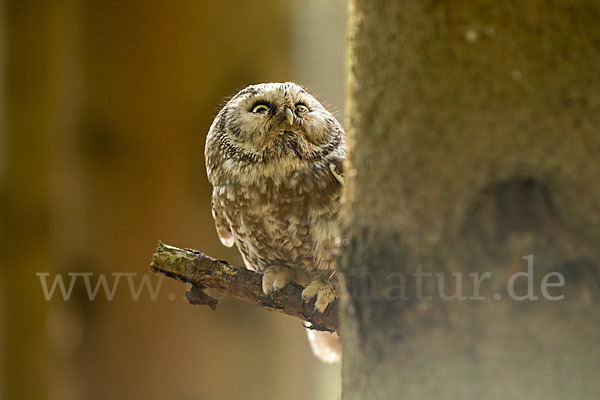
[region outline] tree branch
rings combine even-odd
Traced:
[[[205,293],[202,289],[211,288],[241,300],[252,303],[264,309],[271,311],[276,310],[310,323],[310,328],[323,331],[339,331],[338,304],[337,300],[327,308],[323,314],[318,313],[311,318],[306,314],[312,312],[312,305],[307,305],[305,313],[301,296],[303,287],[292,282],[279,292],[276,300],[262,292],[262,275],[244,268],[230,266],[226,261],[214,259],[195,250],[177,248],[159,242],[151,264],[151,269],[172,278],[193,284],[192,289],[185,294],[191,304],[209,305],[213,310],[220,301]]]

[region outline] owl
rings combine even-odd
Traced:
[[[247,87],[232,97],[220,111],[211,126],[206,140],[205,157],[208,177],[213,187],[212,209],[218,235],[222,243],[227,246],[236,245],[247,268],[262,274],[262,289],[265,294],[274,296],[292,280],[303,286],[302,298],[306,304],[315,299],[314,312],[323,312],[336,298],[336,258],[338,231],[337,219],[340,207],[340,194],[343,183],[342,169],[345,156],[345,134],[339,122],[310,94],[294,82],[257,84]]]

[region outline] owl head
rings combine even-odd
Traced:
[[[343,147],[343,131],[339,123],[316,99],[300,86],[291,82],[284,83],[266,83],[249,86],[232,97],[218,114],[209,131],[206,150],[207,166],[209,170],[224,162],[233,163],[260,164],[264,165],[278,163],[284,160],[288,166],[297,163],[307,163],[321,159],[328,153]]]

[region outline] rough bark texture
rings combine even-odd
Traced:
[[[271,312],[276,310],[310,323],[313,329],[324,331],[338,331],[339,322],[338,317],[338,302],[331,304],[324,312],[311,316],[312,306],[304,306],[301,296],[303,287],[294,283],[289,283],[278,295],[276,299],[271,296],[265,296],[262,290],[262,274],[251,271],[243,267],[230,266],[226,261],[216,260],[195,250],[187,249],[181,249],[159,243],[153,258],[151,266],[152,270],[194,285],[191,290],[187,292],[186,296],[190,303],[198,305],[207,305],[214,310],[219,300],[206,293],[203,289],[213,289],[219,292],[256,305]]]
[[[343,399],[464,398],[591,399],[600,396],[600,320],[599,305],[600,175],[600,4],[596,1],[428,1],[424,2],[352,0],[349,6],[350,64],[346,115],[349,143],[342,263],[346,293],[342,303]],[[436,278],[423,278],[423,292],[434,297],[428,301],[418,301],[415,272],[420,264],[425,272],[442,273],[448,295],[458,290],[451,272],[463,272],[462,291],[470,296],[474,288],[466,273],[492,273],[480,286],[485,300],[442,300]],[[526,255],[534,255],[534,293],[540,300],[515,301],[506,295],[508,278],[527,267]],[[544,300],[539,289],[544,275],[553,270],[562,274],[566,286],[550,290],[552,295],[564,294],[563,301]],[[404,276],[407,300],[391,300],[390,285],[399,285],[398,272]],[[514,292],[523,294],[528,288],[520,278]]]

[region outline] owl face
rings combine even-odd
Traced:
[[[291,82],[284,83],[268,83],[249,86],[233,97],[222,110],[211,128],[211,135],[216,130],[223,136],[220,140],[229,150],[223,155],[235,159],[263,163],[284,158],[308,161],[321,157],[323,148],[331,145],[333,140],[342,132],[341,126],[329,112],[311,95],[301,87]]]

